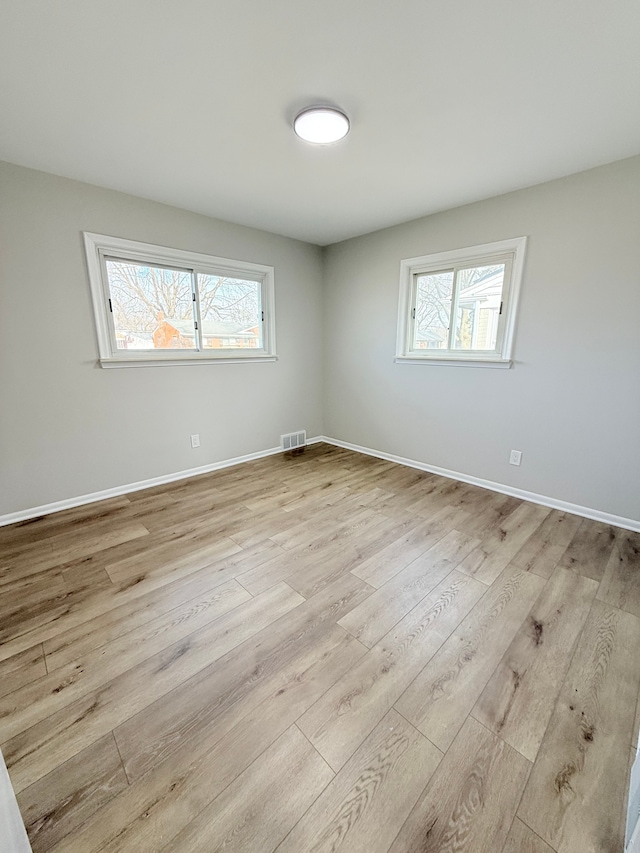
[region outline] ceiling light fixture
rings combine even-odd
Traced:
[[[293,125],[295,133],[304,141],[317,144],[328,144],[336,142],[345,137],[349,131],[350,125],[348,117],[341,111],[332,107],[320,106],[306,108],[297,115]]]

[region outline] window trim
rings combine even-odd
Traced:
[[[527,237],[520,237],[401,260],[396,353],[395,363],[426,364],[445,366],[456,366],[506,368],[511,367],[515,333],[517,311],[524,265]],[[413,325],[412,311],[415,299],[415,276],[420,273],[441,271],[445,268],[459,267],[476,262],[480,265],[500,256],[509,256],[511,260],[511,273],[508,282],[505,269],[505,283],[503,291],[503,323],[495,351],[433,350],[429,353],[411,348]],[[452,317],[455,300],[455,294],[452,303]]]
[[[275,344],[275,300],[274,267],[224,258],[89,232],[83,233],[96,330],[100,365],[105,368],[126,367],[174,366],[188,364],[245,363],[272,362],[277,360]],[[263,327],[263,344],[262,348],[207,350],[117,350],[109,305],[109,289],[104,258],[115,257],[121,259],[186,269],[196,274],[231,275],[261,284],[261,303],[264,314]]]

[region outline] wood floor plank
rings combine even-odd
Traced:
[[[628,652],[640,644],[640,619],[596,600],[593,605],[530,777],[518,814],[529,827],[560,853],[620,853],[625,841],[620,835],[621,815],[623,810],[631,733],[633,722],[633,704],[637,695],[640,676],[636,658]]]
[[[342,530],[375,518],[375,513],[368,509],[359,505],[353,496],[346,496],[335,506],[327,507],[316,514],[314,522],[311,526],[306,518],[299,519],[298,524],[280,533],[276,533],[271,539],[286,550],[306,547],[319,540],[328,541],[336,537]]]
[[[616,539],[616,530],[612,526],[588,519],[583,518],[574,536],[561,559],[560,564],[596,581],[601,581]]]
[[[531,761],[535,760],[572,657],[575,645],[582,630],[598,588],[597,582],[562,568],[558,567],[535,603],[479,699],[472,713],[484,725],[502,738]]]
[[[1,662],[0,663],[0,698],[45,676],[47,672],[42,645],[37,645]]]
[[[277,853],[335,853],[342,851],[353,853],[385,853],[441,760],[440,752],[397,713],[390,711],[318,798],[278,848]]]
[[[448,749],[519,628],[524,621],[545,584],[544,579],[508,566],[495,582],[404,692],[394,706],[437,746],[444,751]]]
[[[193,579],[201,573],[215,575],[220,583],[241,574],[249,564],[256,564],[268,556],[265,546],[278,550],[274,543],[262,543],[257,548],[244,550],[233,544],[231,555],[223,557],[197,571],[178,571],[174,577],[170,572],[156,574],[149,570],[148,563],[156,558],[155,552],[149,555],[146,561],[141,556],[141,552],[135,550],[140,562],[138,575],[108,589],[95,592],[85,586],[65,593],[63,599],[53,613],[43,614],[42,624],[11,640],[0,644],[0,661],[38,643],[45,642],[62,634],[69,629],[84,624],[120,606],[141,599],[149,593],[167,586],[167,594],[171,594],[174,585],[184,578]]]
[[[518,498],[494,492],[486,492],[483,507],[477,512],[469,514],[467,519],[457,523],[456,527],[462,532],[475,537],[484,538],[499,530],[500,527],[513,512],[521,506],[523,502]]]
[[[122,584],[135,579],[136,583],[150,576],[169,575],[174,579],[186,576],[207,566],[241,551],[241,547],[230,539],[221,537],[196,549],[189,538],[178,540],[172,543],[163,543],[142,553],[108,565],[106,570],[114,584]]]
[[[90,817],[118,794],[128,788],[128,782],[112,734],[108,734],[19,794],[17,799],[28,834],[33,853],[45,853],[68,834],[80,828]]]
[[[190,575],[184,579],[179,579],[119,605],[114,598],[112,609],[94,616],[87,621],[66,629],[56,636],[47,640],[43,643],[49,672],[79,658],[101,645],[105,645],[174,609],[230,581],[237,572],[242,572],[243,564],[237,561],[227,560],[212,565]],[[244,557],[250,556],[257,564],[267,555],[256,551],[243,553]],[[281,550],[274,545],[266,550],[268,554]]]
[[[10,612],[5,612],[0,623],[0,661],[41,642],[52,629],[52,626],[60,620],[64,620],[73,609],[77,610],[97,595],[93,590],[85,586],[69,589],[64,583],[61,572],[52,581],[49,592],[39,597],[38,601],[22,604],[20,591],[6,593],[12,598],[14,605]]]
[[[513,823],[504,847],[501,853],[554,853],[553,849],[550,847],[520,820],[516,818]]]
[[[32,619],[33,608],[68,590],[63,573],[59,570],[46,570],[46,571],[9,581],[2,585],[0,597],[0,636],[11,637],[11,623],[19,623],[21,627],[21,634],[25,632],[24,623]]]
[[[108,549],[114,546],[131,540],[149,536],[149,532],[145,526],[137,522],[120,526],[113,530],[105,530],[96,535],[83,535],[82,530],[78,531],[72,541],[67,542],[62,546],[43,553],[38,550],[24,555],[18,559],[5,559],[0,562],[0,585],[17,577],[24,577],[60,565],[69,561]]]
[[[528,539],[512,560],[513,564],[525,571],[531,571],[548,579],[562,558],[568,546],[574,537],[582,520],[580,517],[553,509],[540,526]]]
[[[449,532],[459,518],[459,511],[446,507],[427,521],[419,521],[400,536],[352,569],[353,573],[376,588],[381,587],[416,559],[426,552]]]
[[[425,494],[413,502],[410,508],[411,512],[422,517],[429,518],[442,509],[451,506],[459,506],[461,502],[461,497],[469,493],[467,484],[452,479],[438,477],[433,480],[429,489],[425,490]]]
[[[601,600],[634,614],[640,618],[640,533],[618,529],[610,556],[607,562],[601,584],[597,596]]]
[[[550,512],[548,508],[533,504],[523,503],[503,521],[498,528],[482,539],[482,544],[463,560],[459,567],[460,571],[464,572],[486,584],[492,584],[530,536],[534,533]]]
[[[46,515],[37,516],[11,525],[0,527],[0,546],[4,552],[9,550],[12,546],[37,541],[44,542],[49,537],[74,524],[79,524],[83,525],[95,518],[105,518],[114,513],[130,506],[129,496],[124,495],[118,497],[110,498],[91,504],[86,504]]]
[[[459,564],[464,557],[478,544],[478,540],[452,530],[426,552],[421,555],[343,618],[339,623],[370,649]],[[353,574],[359,575],[356,568]]]
[[[466,722],[418,801],[390,849],[388,853],[494,853],[501,850],[510,828],[531,767],[530,762],[471,717]]]
[[[339,770],[359,745],[370,733],[394,704],[407,686],[435,653],[485,591],[483,585],[454,571],[429,594],[345,676],[302,716],[298,724],[334,770]]]
[[[333,772],[294,725],[225,790],[211,805],[207,807],[175,838],[164,847],[165,852],[216,853],[232,849],[236,853],[253,853],[258,850],[267,853],[273,850],[314,801],[333,777]]]
[[[0,740],[38,853],[158,853],[176,850],[272,851],[339,850],[373,853],[516,853],[610,853],[621,848],[627,778],[640,723],[640,635],[637,534],[320,442],[301,452],[275,455],[0,530]],[[290,737],[329,775],[318,783],[304,759],[296,785],[295,748],[274,765],[273,756]],[[421,732],[402,714],[424,716]],[[561,839],[542,834],[559,824]],[[520,817],[513,816],[525,785]]]
[[[235,581],[229,581],[106,644],[98,640],[98,647],[58,669],[51,670],[35,684],[30,684],[0,699],[0,742],[8,740],[81,697],[96,690],[144,661],[183,640],[194,645],[208,643],[221,629],[211,623],[243,603],[251,600],[251,596]]]
[[[384,543],[395,537],[402,528],[396,521],[378,513],[373,513],[370,518],[346,528],[334,543],[347,553],[351,553],[355,550],[355,563],[360,562],[379,544],[381,548]],[[295,572],[287,578],[287,582],[303,596],[310,597],[318,593],[321,589],[337,580],[342,573],[353,567],[354,561],[350,560],[345,566],[344,560],[325,563],[321,558],[305,566],[304,570]],[[409,526],[411,522],[407,520],[404,525]]]
[[[59,764],[71,758],[87,746],[186,681],[285,613],[297,606],[303,599],[286,585],[282,584],[249,601],[197,632],[197,636],[178,642],[110,681],[5,742],[3,749],[14,787],[19,792],[53,770]]]
[[[348,575],[331,587],[269,624],[268,629],[255,636],[209,667],[201,671],[178,691],[174,691],[120,725],[115,732],[116,737],[129,779],[136,779],[177,749],[185,737],[193,735],[196,731],[216,728],[222,736],[236,722],[240,713],[247,714],[269,695],[280,678],[280,673],[310,644],[318,642],[325,632],[334,628],[335,620],[370,592],[370,588],[360,580]]]
[[[231,727],[222,735],[219,726],[202,728],[182,741],[180,750],[170,755],[130,785],[128,789],[99,812],[64,846],[65,853],[114,853],[119,850],[139,853],[154,853],[175,836],[286,730],[324,691],[365,653],[366,649],[342,629],[334,626],[313,643],[304,644],[291,663],[283,667],[269,694],[245,716],[237,705],[233,706]]]
[[[253,595],[263,592],[275,584],[288,578],[301,573],[318,562],[333,563],[341,573],[357,562],[359,555],[355,548],[340,542],[328,544],[322,547],[311,549],[305,548],[286,551],[278,547],[278,551],[268,560],[252,568],[238,576],[238,581]]]

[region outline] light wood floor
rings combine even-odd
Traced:
[[[298,456],[279,456],[0,529],[0,743],[34,852],[237,853],[329,853],[621,853],[628,770],[640,720],[637,709],[640,669],[640,535],[326,445],[314,445]]]

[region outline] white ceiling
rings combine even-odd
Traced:
[[[640,2],[633,0],[297,0],[2,0],[0,7],[0,159],[91,182],[214,216],[323,244],[619,159],[640,152]],[[336,103],[350,115],[353,130],[342,144],[311,148],[294,136],[290,124],[299,108],[318,101]]]

